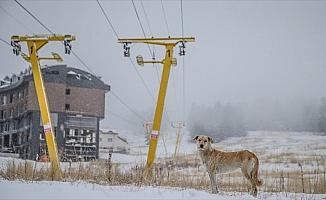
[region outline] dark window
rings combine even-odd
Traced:
[[[65,110],[70,110],[70,104],[65,104]]]
[[[12,103],[14,98],[14,95],[12,94],[10,94],[9,99],[9,103]]]
[[[112,142],[112,138],[108,138],[108,142]]]
[[[59,73],[59,71],[47,71],[44,73],[49,74],[58,75]]]
[[[66,89],[66,95],[70,95],[70,89]]]
[[[77,133],[79,132],[78,129],[74,129],[74,135],[76,136],[80,135]]]
[[[53,129],[55,137],[57,136],[57,127],[54,127]]]
[[[64,134],[64,138],[67,136],[69,136],[70,129],[69,128],[65,128]]]

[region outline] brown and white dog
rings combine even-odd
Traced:
[[[262,181],[258,179],[258,175],[259,161],[255,154],[247,150],[232,152],[228,152],[220,151],[216,149],[212,148],[211,143],[212,145],[213,141],[211,137],[203,135],[198,135],[193,138],[197,143],[197,147],[200,156],[202,160],[206,167],[211,183],[212,193],[218,193],[216,174],[220,174],[235,171],[233,170],[241,169],[242,173],[246,179],[250,182],[251,186],[251,190],[250,194],[257,197],[257,186],[262,185]]]

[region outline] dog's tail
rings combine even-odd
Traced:
[[[254,167],[251,173],[251,176],[252,178],[255,182],[256,186],[261,186],[263,184],[262,180],[259,180],[258,178],[259,162],[259,161],[256,155],[253,155],[254,161]]]

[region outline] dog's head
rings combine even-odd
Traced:
[[[213,139],[211,137],[203,135],[198,135],[194,137],[193,140],[195,140],[197,144],[197,149],[201,151],[210,150],[211,148],[211,144],[213,143]]]

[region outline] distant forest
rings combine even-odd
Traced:
[[[223,104],[217,101],[214,106],[206,106],[193,104],[188,117],[188,129],[192,136],[199,134],[205,134],[213,136],[217,140],[221,140],[227,137],[245,135],[249,131],[260,130],[283,131],[323,132],[325,135],[326,129],[326,99],[322,98],[321,100],[312,101],[302,100],[293,100],[292,102],[280,103],[279,101],[267,99],[260,99],[250,104],[240,103],[236,104],[228,103]]]

